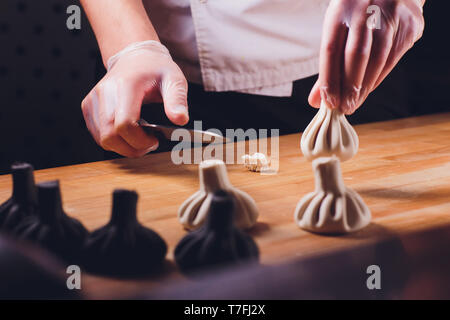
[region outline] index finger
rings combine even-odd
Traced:
[[[325,17],[323,28],[320,52],[319,75],[319,82],[321,97],[331,108],[335,108],[339,107],[341,98],[341,81],[343,78],[343,64],[345,45],[348,32],[348,27],[343,19],[344,13],[344,7],[338,2],[332,2],[328,8]]]
[[[138,122],[140,118],[142,104],[144,93],[139,87],[135,87],[134,84],[126,83],[120,80],[115,82],[115,88],[105,89],[105,94],[112,100],[108,102],[116,105],[115,109],[114,126],[119,134],[129,145],[138,150],[156,149],[158,145],[158,140],[153,136],[149,135],[139,126]],[[108,93],[109,90],[113,92]]]

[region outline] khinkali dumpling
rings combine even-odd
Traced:
[[[71,263],[78,264],[82,247],[87,236],[88,232],[84,227],[77,219],[70,217],[63,211],[59,181],[50,181],[37,185],[38,199],[38,209],[37,214],[26,218],[22,221],[14,231],[14,233],[18,238],[29,241],[50,251],[67,262]]]
[[[345,186],[342,178],[339,159],[335,157],[329,158],[320,158],[313,161],[313,167],[315,175],[315,191],[306,195],[298,204],[295,210],[295,219],[298,226],[309,231],[326,234],[341,234],[356,231],[366,226],[370,223],[371,217],[370,211],[360,196],[353,190]]]
[[[233,196],[225,191],[216,191],[211,197],[206,223],[200,228],[186,235],[176,246],[174,254],[176,262],[183,273],[190,273],[207,268],[214,268],[257,261],[259,257],[259,251],[257,246],[251,237],[238,229],[236,227],[233,222],[233,216],[235,208]]]
[[[10,232],[16,228],[24,218],[36,214],[37,204],[37,195],[33,171],[33,167],[29,164],[25,163],[16,163],[11,166],[12,171],[13,189],[11,198],[1,205],[0,206],[0,231]]]
[[[318,112],[311,122],[304,131],[301,138],[301,149],[305,157],[310,161],[320,157],[330,157],[333,155],[337,156],[341,161],[346,161],[353,157],[358,152],[359,140],[357,134],[346,118],[344,114],[337,109],[330,109],[323,100],[321,106]]]
[[[145,227],[138,222],[136,209],[138,196],[136,192],[128,190],[119,189],[114,191],[113,196],[113,206],[110,221],[104,226],[92,232],[87,239],[84,249],[84,265],[88,271],[100,274],[131,277],[147,275],[161,267],[167,251],[167,246],[165,242],[157,233],[150,229]]]
[[[236,203],[234,219],[237,227],[245,229],[250,228],[256,223],[258,215],[258,210],[254,200],[246,193],[234,187],[230,182],[228,178],[226,167],[223,161],[219,160],[205,160],[200,163],[199,168],[200,190],[195,193],[184,202],[179,209],[178,215],[181,223],[186,229],[193,229],[197,228],[203,224],[206,218],[213,195],[213,193],[219,190],[225,190],[233,197]]]

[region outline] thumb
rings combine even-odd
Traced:
[[[187,81],[182,73],[179,69],[174,72],[169,72],[164,75],[161,82],[161,95],[163,99],[165,112],[170,121],[178,125],[185,125],[189,120],[187,101],[187,94],[188,88]]]
[[[312,89],[309,96],[308,101],[311,106],[315,108],[319,108],[321,100],[319,86],[319,81],[317,80]]]

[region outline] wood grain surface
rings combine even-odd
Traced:
[[[260,247],[262,264],[276,264],[291,259],[316,254],[322,254],[339,248],[356,246],[392,235],[399,235],[450,224],[450,113],[361,125],[355,127],[360,139],[360,150],[354,158],[342,164],[345,184],[359,193],[372,211],[373,220],[370,226],[356,233],[344,236],[321,236],[301,230],[294,224],[293,215],[296,204],[304,195],[314,189],[313,174],[310,163],[304,159],[299,148],[300,134],[296,134],[280,137],[279,172],[272,176],[247,171],[242,165],[228,165],[229,177],[235,186],[248,193],[254,198],[260,211],[259,223],[250,232]],[[83,278],[83,291],[91,298],[107,298],[130,293],[147,286],[157,286],[169,279],[182,279],[173,263],[173,249],[186,232],[177,221],[177,209],[184,200],[198,189],[198,174],[197,165],[173,165],[169,153],[159,153],[136,159],[123,159],[41,170],[36,172],[36,182],[60,179],[63,194],[64,208],[69,215],[79,218],[90,230],[100,227],[108,221],[111,207],[111,192],[116,188],[134,189],[139,193],[138,216],[142,223],[158,232],[168,242],[169,250],[166,272],[144,281],[108,279],[89,275]],[[9,175],[0,176],[0,203],[7,199],[11,192],[11,179]],[[226,148],[237,147],[230,143]]]

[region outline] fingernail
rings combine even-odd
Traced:
[[[172,108],[172,112],[173,112],[177,114],[183,114],[188,115],[187,108],[186,106],[182,105],[177,105]]]
[[[146,153],[147,153],[157,150],[159,146],[159,142],[156,143],[147,150]]]

